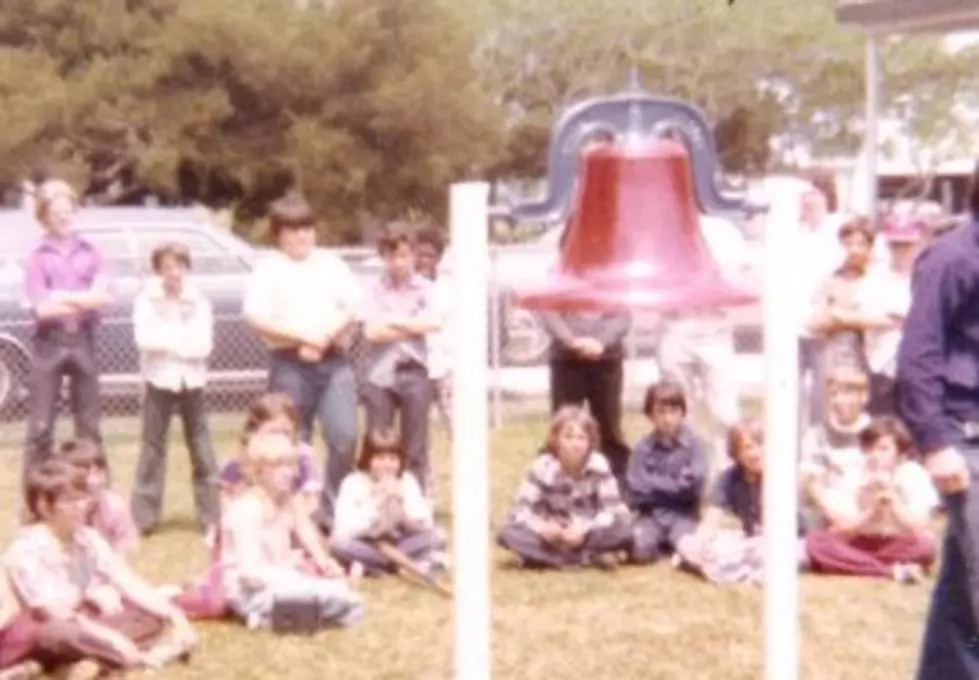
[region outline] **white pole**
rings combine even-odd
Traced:
[[[800,202],[807,185],[798,179],[771,179],[767,184],[770,210],[765,231],[764,344],[766,365],[763,518],[765,572],[765,680],[797,680],[799,676],[799,619],[797,513],[798,494],[797,465],[799,402],[798,341],[793,321],[798,302],[793,296],[793,238],[800,230]]]
[[[473,182],[453,185],[450,190],[450,219],[455,295],[452,347],[453,410],[452,414],[454,585],[454,651],[456,680],[489,680],[491,676],[490,516],[487,394],[488,390],[488,320],[489,284],[488,202],[490,187],[488,183]]]
[[[867,181],[867,215],[872,218],[876,217],[879,193],[878,188],[878,153],[879,145],[878,122],[880,107],[881,81],[880,56],[879,43],[875,36],[869,35],[866,42],[866,64],[865,68],[866,86],[866,119],[865,150]]]

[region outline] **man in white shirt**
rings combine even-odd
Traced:
[[[890,252],[890,264],[886,269],[882,268],[878,277],[873,304],[878,315],[888,318],[892,322],[867,334],[866,340],[868,365],[871,372],[871,396],[868,411],[873,415],[892,415],[897,411],[895,380],[897,357],[905,319],[911,306],[911,283],[914,263],[924,241],[925,227],[923,222],[913,217],[894,219],[888,222],[883,233]]]
[[[143,403],[142,446],[134,480],[131,504],[133,518],[140,533],[147,534],[156,528],[161,518],[166,468],[167,435],[174,408],[179,412],[191,461],[195,503],[202,528],[206,530],[215,526],[218,519],[218,497],[215,483],[218,472],[205,411],[204,390],[207,378],[206,361],[213,348],[213,315],[210,301],[185,278],[191,264],[190,253],[184,245],[167,242],[155,248],[151,255],[151,265],[156,276],[136,298],[133,313],[135,341],[140,353],[142,375],[145,385]]]
[[[739,386],[736,372],[731,369],[736,360],[732,325],[722,310],[692,315],[679,314],[667,319],[658,350],[658,360],[664,374],[670,375],[689,388],[690,372],[697,372],[703,378],[707,411],[714,422],[723,428],[734,426],[739,416]],[[700,228],[708,249],[726,277],[733,281],[745,281],[752,268],[752,252],[738,226],[729,220],[710,216],[700,216]]]
[[[299,196],[287,196],[273,204],[270,213],[271,238],[277,248],[257,263],[246,289],[243,311],[248,322],[267,344],[271,352],[269,390],[287,393],[295,402],[301,417],[300,438],[310,444],[315,419],[319,419],[327,449],[327,458],[320,507],[313,518],[325,532],[332,528],[335,502],[340,483],[353,466],[357,434],[358,406],[357,380],[346,348],[360,299],[360,284],[346,263],[333,253],[316,245],[316,220],[310,206]]]

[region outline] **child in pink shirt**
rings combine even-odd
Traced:
[[[56,456],[83,472],[85,476],[87,489],[92,495],[93,503],[87,524],[98,532],[114,551],[121,556],[126,556],[138,547],[139,536],[128,505],[124,499],[109,487],[107,459],[99,446],[90,440],[84,439],[75,439],[62,443]]]

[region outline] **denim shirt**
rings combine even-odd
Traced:
[[[979,420],[979,223],[974,217],[970,223],[941,237],[919,256],[912,279],[912,301],[898,355],[897,372],[898,408],[909,428],[921,454],[959,443],[963,437],[962,423]]]

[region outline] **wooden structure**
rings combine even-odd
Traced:
[[[867,52],[866,75],[867,86],[866,103],[867,128],[864,152],[867,158],[867,171],[871,181],[867,182],[869,194],[866,198],[866,204],[870,212],[876,208],[878,190],[877,171],[878,138],[877,123],[880,106],[881,73],[878,39],[889,36],[924,32],[939,33],[949,33],[979,29],[979,0],[842,0],[836,11],[837,22],[843,25],[861,29],[867,36]]]
[[[979,0],[852,0],[841,2],[836,11],[837,21],[841,24],[859,27],[871,35],[889,35],[919,32],[935,32],[946,33],[979,28]]]

